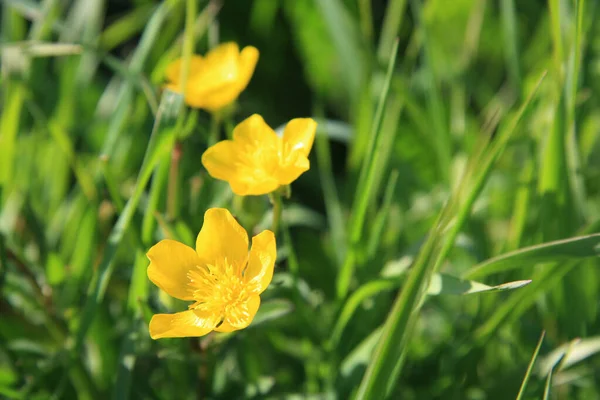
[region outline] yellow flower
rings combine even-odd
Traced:
[[[248,237],[246,232],[226,209],[212,208],[205,213],[203,226],[198,235],[195,250],[174,240],[162,240],[148,251],[147,256],[150,262],[147,272],[149,279],[156,285],[172,297],[187,301],[192,301],[189,310],[172,314],[155,314],[149,324],[150,335],[154,339],[173,337],[202,336],[214,330],[220,332],[229,332],[245,328],[251,323],[260,305],[260,295],[271,282],[276,255],[276,246],[274,234],[267,230],[253,237],[251,250],[248,252]]]
[[[211,176],[217,179],[228,181],[233,192],[239,195],[258,195],[271,193],[276,190],[279,186],[288,185],[309,169],[310,165],[308,158],[314,139],[317,125],[315,121],[309,118],[300,118],[291,120],[286,127],[281,138],[268,126],[260,115],[254,114],[236,126],[233,132],[233,140],[222,141],[207,149],[202,158],[202,162]]]
[[[228,105],[237,99],[239,95],[247,86],[252,76],[259,57],[259,52],[255,47],[247,46],[240,52],[237,44],[231,42],[222,44],[212,50],[204,57],[197,55],[193,55],[190,62],[189,75],[186,84],[186,103],[192,107],[201,108],[214,112]],[[171,63],[167,68],[166,75],[170,83],[166,85],[170,90],[180,93],[181,89],[180,76],[182,59],[180,58]]]

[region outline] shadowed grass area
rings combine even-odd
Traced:
[[[193,399],[529,399],[600,399],[597,385],[600,320],[598,316],[600,204],[600,28],[596,1],[374,0],[141,0],[117,2],[102,0],[2,0],[1,5],[0,73],[0,397],[11,399]],[[278,224],[275,275],[249,328],[193,338],[151,340],[147,329],[153,314],[185,310],[185,304],[158,290],[147,278],[147,250],[165,237],[193,246],[207,208],[227,207],[251,236]],[[279,217],[279,196],[235,196],[227,183],[211,178],[200,161],[209,144],[231,137],[234,126],[256,112],[280,134],[289,119],[311,117],[319,123],[308,170],[293,182]],[[178,57],[188,59],[229,41],[255,46],[261,54],[252,79],[235,103],[217,115],[185,106],[182,96],[163,88],[166,67]],[[187,81],[191,72],[186,61],[180,75]]]

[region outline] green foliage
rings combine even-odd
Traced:
[[[595,379],[600,348],[598,310],[600,229],[600,141],[600,28],[597,2],[583,0],[536,2],[468,0],[398,0],[110,1],[5,0],[1,3],[0,200],[0,397],[11,399],[198,398],[515,399],[600,399]],[[296,117],[313,117],[319,124],[309,170],[291,185],[293,194],[283,202],[275,275],[252,325],[241,331],[198,338],[150,340],[147,324],[154,313],[181,310],[185,305],[164,295],[148,281],[146,250],[165,237],[192,245],[208,207],[228,207],[251,234],[270,227],[274,218],[267,196],[240,198],[232,194],[227,184],[211,178],[200,164],[201,154],[213,140],[227,138],[236,124],[253,113],[261,113],[272,127]],[[180,96],[162,88],[165,68],[176,57],[205,52],[217,43],[231,40],[260,49],[260,60],[249,87],[219,124],[206,112],[185,108]]]

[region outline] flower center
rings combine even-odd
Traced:
[[[195,303],[188,308],[211,313],[215,319],[217,324],[222,322],[226,318],[234,321],[245,317],[246,305],[246,301],[250,295],[251,289],[243,280],[242,269],[238,266],[230,264],[226,259],[211,265],[198,266],[188,272],[189,283]]]

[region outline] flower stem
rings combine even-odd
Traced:
[[[181,70],[180,73],[181,78],[180,83],[180,90],[185,99],[190,66],[190,60],[191,60],[194,47],[195,38],[194,27],[197,10],[196,0],[187,0],[186,3],[185,26],[183,41]]]
[[[272,215],[272,231],[276,236],[281,220],[283,207],[282,206],[282,200],[280,192],[277,190],[269,194],[269,198],[273,206]]]
[[[218,142],[219,138],[221,122],[221,117],[217,114],[213,114],[211,120],[209,131],[208,142],[208,147],[212,146]]]
[[[182,154],[182,149],[181,142],[177,141],[175,144],[171,154],[171,158],[168,182],[167,203],[167,219],[171,221],[177,218],[178,210],[178,192],[179,170],[179,166]]]

